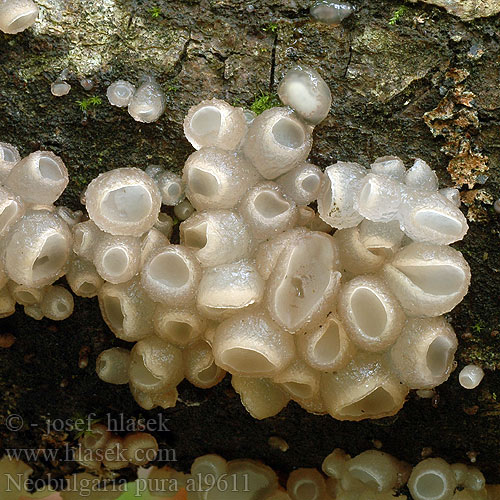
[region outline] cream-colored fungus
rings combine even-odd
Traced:
[[[473,364],[469,364],[462,369],[459,374],[459,381],[462,386],[467,389],[473,389],[477,387],[481,382],[484,376],[484,372],[481,367]]]
[[[20,161],[20,155],[16,147],[8,143],[0,142],[0,183],[4,183],[9,173],[16,163]]]
[[[120,385],[129,383],[130,352],[128,349],[114,347],[101,352],[96,361],[96,372],[99,378],[105,382]]]
[[[294,110],[287,107],[277,107],[265,111],[253,121],[244,140],[242,151],[262,176],[267,179],[274,179],[287,172],[306,160],[312,146],[312,127],[302,122]]]
[[[50,152],[42,151],[38,151],[21,160],[14,165],[5,181],[5,185],[17,195],[21,197],[27,202],[42,205],[49,205],[55,202],[63,192],[69,181],[67,169],[61,159],[57,156]]]
[[[100,229],[114,235],[140,236],[154,225],[157,219],[161,204],[161,195],[157,186],[151,178],[138,168],[123,168],[114,170],[101,174],[89,184],[85,192],[86,207],[90,217]]]
[[[157,121],[164,112],[166,105],[166,97],[161,87],[153,77],[146,77],[142,83],[131,97],[128,104],[128,112],[135,121],[149,123]]]
[[[135,86],[129,82],[123,80],[119,80],[112,83],[108,88],[106,94],[109,101],[111,105],[119,107],[124,107],[128,106],[136,90]]]
[[[51,284],[66,273],[72,292],[85,298],[97,295],[104,320],[118,339],[137,344],[124,351],[106,350],[97,362],[98,377],[113,383],[129,383],[134,399],[145,409],[174,406],[178,397],[176,386],[185,377],[201,389],[216,385],[228,371],[246,409],[257,419],[275,415],[292,399],[309,412],[331,415],[345,421],[394,415],[403,405],[410,389],[430,390],[449,379],[458,338],[443,316],[462,300],[470,283],[470,270],[461,253],[447,245],[464,237],[467,227],[455,190],[439,190],[435,172],[419,158],[408,171],[399,157],[379,157],[367,168],[354,162],[338,162],[323,171],[306,161],[312,145],[312,129],[328,112],[331,101],[324,82],[315,72],[298,68],[286,75],[279,92],[289,106],[269,109],[248,123],[242,110],[218,100],[205,101],[189,111],[184,125],[187,137],[198,150],[188,157],[181,177],[156,164],[145,168],[120,168],[101,174],[88,185],[84,198],[89,218],[53,204],[69,181],[62,161],[52,153],[36,152],[21,160],[12,146],[0,143],[0,170],[7,174],[0,192],[0,316],[10,315],[17,301],[31,317],[61,319],[73,308],[66,289]],[[160,210],[162,204],[170,205],[179,221],[180,244],[170,243],[175,221]],[[129,110],[145,95],[156,100],[149,81],[134,94]],[[387,484],[376,468],[367,473],[377,485]],[[473,387],[480,379],[465,372],[461,381]],[[314,497],[312,482],[300,488]],[[317,201],[319,215],[308,205]]]
[[[59,80],[60,79],[57,80],[51,84],[51,92],[54,96],[59,97],[61,97],[68,94],[69,93],[71,89],[71,85],[66,82],[67,81]]]
[[[355,11],[355,7],[348,3],[342,2],[338,2],[331,0],[319,0],[310,8],[310,15],[316,20],[323,23],[333,25],[340,25],[343,20],[351,15]]]
[[[132,466],[137,470],[137,485],[147,498],[168,498],[196,500],[409,500],[401,490],[408,488],[414,500],[497,500],[500,485],[487,485],[484,476],[478,468],[459,463],[449,464],[441,458],[428,458],[413,466],[379,450],[367,450],[354,457],[337,448],[324,459],[320,470],[313,468],[296,468],[287,478],[277,474],[261,462],[248,459],[226,460],[215,454],[204,455],[195,459],[188,473],[180,472],[168,466],[144,468],[158,455],[159,445],[154,436],[146,432],[134,432],[121,437],[109,432],[103,424],[96,423],[82,435],[74,452],[75,460],[91,473],[86,472],[67,477],[69,487],[59,493],[62,500],[76,500],[83,497],[92,500],[112,500],[121,494],[116,483],[103,480],[109,472]],[[6,456],[0,460],[0,487],[6,500],[43,498],[54,490],[44,489],[31,494],[24,489],[15,488],[16,483],[25,488],[32,469],[20,461]],[[88,485],[97,485],[98,479],[100,486],[91,490]],[[14,482],[9,477],[25,479]]]
[[[222,100],[216,99],[203,101],[196,106],[190,109],[184,121],[184,134],[193,147],[198,150],[204,147],[214,146],[222,149],[231,151],[236,149],[247,131],[247,122],[243,110],[232,106]]]
[[[278,94],[282,102],[296,111],[298,115],[306,121],[314,125],[318,124],[325,119],[329,112],[332,100],[330,90],[327,84],[315,70],[308,68],[303,68],[299,67],[289,71],[281,81],[278,88]]]
[[[37,19],[39,12],[38,6],[31,0],[3,0],[0,4],[0,31],[9,34],[16,34],[23,31],[33,25]]]

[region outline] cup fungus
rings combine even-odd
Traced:
[[[12,314],[18,301],[32,318],[63,319],[73,308],[68,290],[51,284],[67,272],[67,281],[76,296],[97,297],[105,323],[119,339],[137,343],[128,350],[106,350],[99,357],[96,370],[100,379],[118,384],[128,383],[134,399],[145,409],[174,407],[178,397],[176,386],[185,377],[200,389],[214,386],[228,371],[246,409],[257,419],[277,414],[292,399],[308,411],[348,421],[394,415],[403,405],[410,389],[431,390],[449,378],[457,345],[456,334],[442,315],[455,307],[467,293],[471,272],[461,253],[447,245],[464,237],[468,225],[459,207],[459,192],[449,188],[439,190],[435,172],[420,158],[407,170],[402,160],[393,156],[378,157],[368,168],[357,163],[337,162],[323,170],[306,161],[312,146],[312,130],[329,112],[331,96],[324,80],[313,70],[297,67],[284,77],[278,92],[286,106],[270,109],[257,116],[214,98],[190,109],[184,123],[185,135],[197,150],[185,162],[182,177],[155,164],[144,169],[120,168],[101,174],[89,184],[83,198],[89,216],[53,205],[69,181],[66,169],[59,157],[41,150],[21,160],[14,146],[0,142],[0,284],[0,317]],[[288,496],[294,500],[312,500],[325,490],[341,499],[359,487],[359,500],[386,500],[395,487],[395,466],[383,455],[372,454],[351,463],[338,486],[333,478],[320,486],[308,476],[299,480]],[[129,106],[129,110],[140,122],[156,120],[164,108],[164,95],[150,79],[137,89],[118,81],[107,90],[110,103]],[[175,220],[160,210],[162,203],[171,207],[180,224],[180,244],[170,244]],[[480,381],[480,373],[469,368],[461,376],[461,383],[474,388]],[[435,483],[426,479],[415,485],[421,497]],[[272,492],[258,498],[279,498]],[[308,205],[317,201],[318,213]]]
[[[310,9],[311,16],[316,20],[323,23],[333,25],[340,25],[344,19],[350,16],[355,11],[355,7],[350,4],[346,3],[329,0],[319,0]]]
[[[0,4],[0,31],[9,34],[16,34],[23,31],[33,25],[37,19],[39,12],[38,6],[31,0],[3,0]]]
[[[129,104],[136,90],[135,86],[129,82],[123,80],[119,80],[112,83],[108,88],[106,92],[107,98],[111,105],[118,107],[127,107]]]
[[[231,151],[236,149],[247,131],[247,123],[242,109],[234,107],[222,100],[216,99],[202,101],[202,102],[190,109],[184,121],[184,134],[193,147],[198,150],[207,147],[214,146],[222,149]]]
[[[128,104],[128,112],[135,121],[149,123],[157,121],[164,112],[166,105],[166,98],[164,93],[159,84],[152,77],[147,77],[131,97]]]

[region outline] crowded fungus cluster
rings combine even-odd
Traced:
[[[246,459],[228,461],[217,455],[206,455],[195,459],[188,474],[177,471],[169,467],[152,467],[139,469],[138,478],[133,488],[125,488],[138,498],[170,498],[177,500],[408,500],[408,496],[401,491],[408,489],[414,500],[497,500],[500,486],[485,485],[485,478],[478,468],[461,463],[449,464],[441,458],[427,458],[414,467],[384,452],[377,450],[367,450],[353,457],[336,448],[322,463],[321,471],[314,468],[296,468],[281,485],[277,474],[269,467],[260,462]],[[75,500],[81,498],[100,500],[118,499],[125,489],[124,483],[103,483],[89,473],[81,473],[67,478],[65,485],[57,496],[46,498],[56,500]],[[30,478],[31,469],[22,462],[4,457],[0,462],[0,487],[7,485],[6,476]],[[45,498],[43,490],[32,496],[22,486],[29,484],[28,480],[21,482],[21,488],[15,488],[12,483],[6,500],[18,500],[19,494],[23,494],[22,498]],[[132,448],[150,450],[153,444],[136,434]],[[102,437],[100,433],[91,443],[94,448]]]
[[[96,373],[107,383],[129,384],[134,397],[142,408],[175,406],[177,385],[185,378],[198,387],[209,388],[221,381],[228,371],[246,409],[258,420],[276,414],[292,399],[312,413],[328,413],[341,421],[392,416],[402,407],[410,389],[431,389],[447,380],[453,368],[457,337],[443,315],[453,309],[466,295],[471,271],[461,253],[448,246],[464,237],[468,225],[459,207],[458,190],[438,188],[436,174],[419,158],[408,170],[398,157],[382,157],[367,167],[352,162],[336,162],[324,171],[308,162],[313,130],[329,113],[332,98],[326,82],[312,69],[297,68],[287,73],[277,90],[284,106],[269,109],[257,116],[217,99],[206,100],[189,110],[184,122],[185,136],[196,150],[185,162],[182,177],[153,164],[144,170],[130,167],[106,171],[91,182],[82,197],[89,217],[53,205],[69,181],[63,162],[52,153],[36,152],[21,161],[14,147],[2,144],[1,254],[4,273],[3,302],[6,315],[20,302],[30,316],[64,319],[74,307],[68,291],[53,282],[65,274],[75,295],[98,298],[103,318],[116,337],[135,344],[131,350],[116,347],[100,354]],[[174,222],[161,208],[170,205],[180,220],[180,244],[170,243]],[[134,91],[121,82],[115,90],[124,104]],[[317,201],[318,214],[310,205]]]

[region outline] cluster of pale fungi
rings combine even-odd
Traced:
[[[104,424],[94,424],[79,440],[79,445],[75,452],[74,459],[87,470],[98,471],[103,466],[110,470],[117,470],[125,468],[131,465],[140,466],[144,466],[155,460],[159,450],[159,446],[154,436],[146,432],[138,432],[130,433],[123,437],[110,432]]]
[[[336,449],[323,460],[321,472],[314,468],[298,468],[290,474],[284,487],[280,485],[277,474],[269,467],[257,461],[242,459],[228,461],[217,455],[207,455],[199,457],[193,463],[189,474],[185,474],[168,467],[143,467],[144,463],[140,460],[135,490],[137,498],[171,498],[175,500],[404,500],[408,498],[401,490],[406,486],[415,500],[497,500],[500,486],[485,485],[485,478],[478,468],[461,463],[449,464],[441,458],[428,458],[413,467],[380,450],[368,450],[352,458],[340,449]],[[82,498],[101,500],[114,500],[123,493],[123,486],[118,488],[112,482],[95,489],[95,477],[88,473],[80,473],[69,478],[66,488],[61,491],[57,500],[76,500]],[[33,470],[21,462],[4,457],[0,462],[0,487],[4,486],[6,475],[29,476]],[[136,433],[130,447],[148,453],[156,445],[155,441]],[[93,438],[87,438],[89,447],[96,451],[106,437],[100,432]],[[26,491],[21,498],[43,498],[49,491],[40,490],[34,497]],[[11,488],[5,500],[19,500],[19,491]],[[120,462],[111,462],[114,469],[120,468]]]
[[[408,171],[398,157],[380,157],[368,169],[356,163],[339,162],[322,170],[305,160],[311,150],[313,127],[327,117],[332,99],[327,85],[314,70],[299,67],[287,73],[277,90],[285,106],[270,109],[256,117],[215,98],[191,107],[184,122],[185,135],[197,151],[188,157],[181,177],[154,164],[146,169],[120,168],[103,173],[90,183],[83,197],[89,217],[54,204],[68,183],[68,173],[61,159],[51,153],[38,151],[21,160],[13,146],[3,143],[0,167],[0,252],[3,269],[1,296],[3,317],[13,312],[17,301],[32,318],[66,319],[73,310],[73,297],[65,287],[52,284],[64,274],[75,295],[98,298],[103,318],[116,337],[135,344],[131,350],[120,348],[107,349],[98,357],[96,371],[101,380],[116,384],[129,384],[135,400],[145,409],[174,406],[178,397],[176,386],[185,378],[199,388],[213,387],[230,371],[233,385],[249,413],[259,420],[276,414],[292,399],[312,413],[328,413],[340,421],[391,416],[401,410],[410,389],[432,389],[447,380],[454,366],[457,337],[444,316],[465,297],[471,272],[461,253],[447,245],[464,237],[468,225],[459,207],[458,191],[448,188],[439,190],[435,173],[419,158]],[[180,223],[180,244],[169,243],[174,221],[160,210],[162,205],[173,206]],[[482,379],[482,370],[468,368],[460,380],[465,387],[474,388]],[[317,200],[318,214],[308,205]]]

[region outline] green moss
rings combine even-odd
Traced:
[[[486,326],[484,321],[482,320],[478,320],[471,328],[471,330],[476,333],[481,333],[481,332],[485,327]]]
[[[402,5],[395,11],[393,15],[389,21],[389,25],[395,25],[406,12],[408,9],[406,6]]]
[[[151,17],[155,19],[159,17],[161,13],[162,12],[160,7],[156,6],[149,11],[151,16]]]
[[[254,102],[251,104],[250,109],[258,115],[264,111],[273,107],[282,105],[276,93],[266,93],[262,92],[260,96],[256,98]]]
[[[76,103],[80,108],[81,111],[86,111],[90,108],[92,107],[96,107],[102,104],[102,100],[99,96],[94,96],[89,98],[80,101],[76,101]]]
[[[268,25],[263,28],[263,30],[264,32],[277,33],[279,27],[277,23],[269,23]]]

